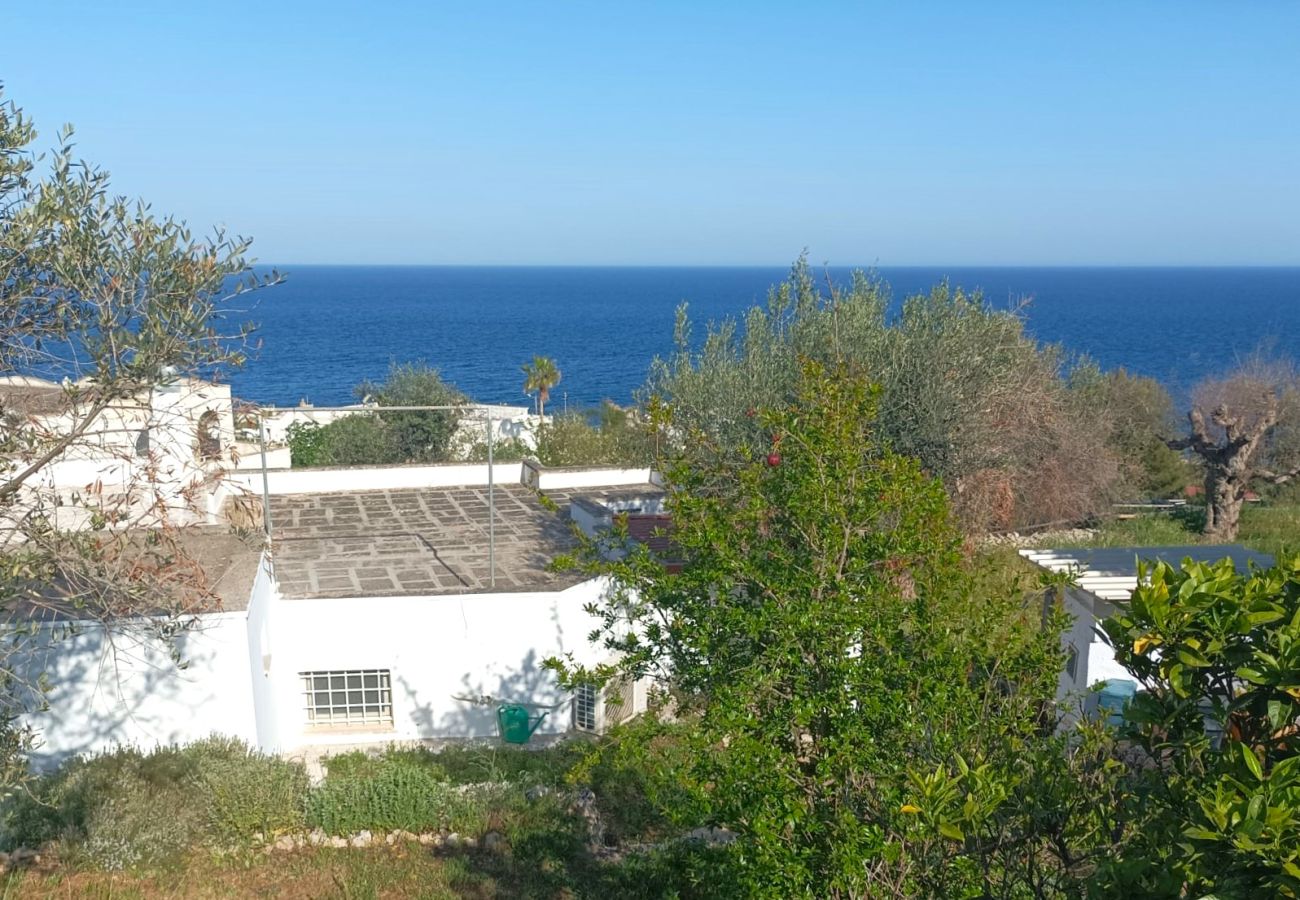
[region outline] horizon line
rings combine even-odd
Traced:
[[[382,268],[448,268],[597,269],[790,269],[795,263],[565,263],[495,262],[456,263],[436,262],[313,262],[309,261],[273,262],[255,260],[251,265],[259,267]],[[836,263],[826,262],[810,263],[812,268],[850,269],[867,271],[909,269],[1144,269],[1150,270],[1167,269],[1217,270],[1234,269],[1300,269],[1300,261],[1285,263],[906,263],[892,264],[870,263]]]

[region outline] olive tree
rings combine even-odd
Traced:
[[[1237,534],[1242,506],[1252,486],[1287,483],[1300,475],[1299,444],[1294,433],[1300,424],[1300,385],[1289,365],[1254,360],[1227,376],[1207,379],[1196,388],[1188,415],[1188,435],[1168,442],[1172,449],[1190,451],[1203,468],[1206,511],[1204,533],[1215,540],[1232,541]]]
[[[1040,345],[1027,335],[1016,311],[993,309],[979,296],[945,284],[904,300],[895,313],[887,284],[859,272],[845,285],[819,285],[805,260],[798,261],[788,280],[770,291],[766,306],[751,308],[741,320],[713,324],[697,349],[685,309],[679,310],[676,354],[655,361],[641,399],[657,399],[672,410],[679,436],[696,429],[730,447],[751,446],[762,437],[750,413],[755,408],[786,402],[797,379],[799,358],[849,360],[881,387],[876,433],[899,452],[919,459],[926,470],[944,481],[961,522],[972,532],[1074,521],[1105,511],[1119,485],[1120,462],[1082,394],[1073,389],[1067,376],[1073,367],[1057,347]]]
[[[8,656],[31,632],[23,624],[54,613],[113,624],[145,611],[167,619],[211,600],[202,572],[188,562],[183,542],[160,509],[168,501],[156,492],[156,470],[142,447],[130,467],[136,482],[111,496],[93,484],[69,499],[48,491],[43,476],[56,461],[100,444],[114,417],[147,402],[151,388],[188,375],[214,379],[243,362],[249,347],[249,326],[232,319],[234,295],[276,279],[253,277],[245,254],[250,243],[218,232],[208,239],[195,239],[184,223],[154,214],[147,205],[112,194],[107,173],[73,157],[70,129],[60,132],[57,149],[45,157],[31,149],[38,133],[19,107],[0,98],[0,376],[10,376],[0,400],[0,605],[6,622],[0,714],[10,721],[32,694],[15,684]],[[55,426],[31,409],[21,375],[34,375],[63,384]],[[70,502],[85,508],[87,528],[69,531],[59,525],[58,508]]]

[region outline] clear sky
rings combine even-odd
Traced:
[[[139,196],[203,229],[218,222],[254,238],[262,261],[286,263],[786,264],[806,246],[814,261],[835,264],[1300,264],[1300,2],[1101,2],[803,3],[723,2],[343,2],[283,0],[141,3],[0,0],[0,79],[52,142],[58,124],[74,122],[82,155],[112,170],[118,191]]]

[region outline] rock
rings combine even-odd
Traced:
[[[586,821],[589,837],[589,846],[594,849],[604,847],[605,826],[596,803],[596,797],[593,791],[585,787],[579,790],[571,807],[572,811]]]
[[[417,839],[420,844],[424,846],[430,846],[434,845],[437,839],[436,835],[429,833],[423,833],[417,836]]]
[[[462,840],[459,834],[454,832],[447,835],[444,842],[444,846],[453,849],[455,849],[461,846]]]
[[[337,836],[331,836],[328,842],[328,846],[335,848],[345,848],[349,846],[347,839]]]
[[[397,832],[390,832],[385,836],[384,841],[388,846],[392,846],[397,842],[398,838]]]
[[[399,841],[408,842],[415,842],[419,840],[419,835],[405,830],[399,830],[393,833],[396,834]]]
[[[483,837],[482,844],[483,848],[490,852],[497,852],[503,849],[505,844],[505,837],[496,831],[490,831]]]
[[[373,838],[372,833],[368,830],[363,830],[352,836],[347,845],[354,848],[362,848],[370,846]]]
[[[329,837],[323,830],[316,828],[307,835],[306,842],[312,846],[321,846],[328,843]]]
[[[294,837],[289,835],[283,835],[276,839],[272,846],[275,851],[282,852],[292,851],[296,849]]]
[[[477,839],[471,836],[463,839],[463,846],[468,849],[477,849],[479,843]]]
[[[724,828],[712,827],[701,827],[692,830],[683,836],[683,840],[697,842],[712,846],[717,846],[731,844],[736,840],[736,834]]]
[[[39,865],[41,858],[40,852],[31,848],[21,847],[14,850],[9,857],[9,865],[14,868]]]
[[[554,791],[550,786],[542,785],[531,787],[525,792],[525,799],[529,802],[535,802],[544,797],[552,795]]]

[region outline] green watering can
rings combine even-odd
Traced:
[[[526,744],[532,735],[549,713],[543,712],[533,720],[526,706],[515,704],[505,704],[498,707],[497,713],[500,736],[506,743],[515,744]]]

